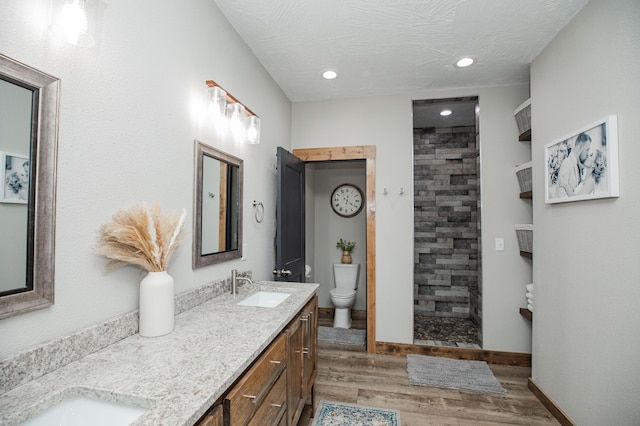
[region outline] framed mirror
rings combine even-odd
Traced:
[[[243,181],[243,160],[223,152],[196,140],[195,145],[195,160],[194,205],[192,263],[194,269],[242,257],[242,203]]]
[[[3,237],[0,242],[0,319],[49,306],[54,303],[54,271],[56,164],[60,80],[0,54],[0,233]]]

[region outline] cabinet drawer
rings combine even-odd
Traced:
[[[286,425],[286,414],[287,408],[286,404],[287,400],[286,395],[286,374],[281,374],[279,378],[259,408],[258,408],[248,424],[250,426],[263,426],[270,425],[275,426],[280,424],[284,418]]]
[[[223,409],[222,405],[218,405],[213,408],[204,416],[200,420],[195,426],[223,426]]]
[[[224,401],[226,415],[228,415],[230,426],[245,425],[254,413],[268,397],[271,390],[281,376],[286,366],[286,340],[285,335],[280,335],[234,387]]]

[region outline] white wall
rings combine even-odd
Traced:
[[[533,127],[534,215],[534,278],[536,285],[533,339],[533,379],[568,416],[579,425],[640,425],[640,370],[637,365],[640,354],[639,312],[640,288],[638,257],[640,195],[637,186],[640,181],[640,170],[635,159],[640,157],[640,146],[637,139],[640,132],[640,81],[637,76],[640,65],[640,3],[636,0],[605,1],[592,0],[558,35],[531,64],[531,80]],[[550,205],[544,204],[544,145],[610,114],[618,114],[621,196],[617,198]]]
[[[479,89],[481,170],[482,303],[483,349],[530,353],[531,349],[531,323],[519,314],[519,308],[526,306],[525,285],[531,282],[531,261],[520,256],[514,224],[531,223],[531,201],[519,199],[520,190],[514,170],[515,166],[530,160],[530,144],[517,139],[518,131],[513,112],[528,96],[527,85]],[[499,237],[505,239],[505,252],[495,252],[495,239]]]
[[[412,100],[479,95],[482,180],[483,286],[483,323],[484,347],[488,349],[522,352],[529,352],[531,347],[530,325],[517,311],[524,303],[524,285],[532,280],[530,264],[519,256],[513,224],[531,221],[531,205],[518,198],[519,190],[513,167],[529,160],[529,145],[517,142],[517,129],[513,115],[513,110],[528,97],[528,86],[508,86],[504,87],[446,90],[416,93],[411,96],[376,97],[293,104],[293,124],[292,137],[294,148],[365,145],[376,145],[376,340],[389,342],[413,343],[413,243]],[[494,252],[494,237],[505,237],[506,252]],[[385,187],[390,191],[387,196],[382,195]],[[402,187],[405,195],[398,194]]]
[[[191,267],[191,232],[178,250],[168,270],[175,280],[178,293],[230,275],[230,269],[253,270],[257,279],[270,279],[273,266],[273,248],[275,213],[275,153],[277,145],[290,148],[290,103],[225,19],[211,0],[191,0],[176,2],[109,0],[86,0],[96,44],[93,48],[72,47],[53,39],[48,29],[50,1],[6,0],[0,3],[0,52],[61,79],[57,199],[55,305],[47,309],[0,320],[0,357],[138,308],[138,282],[145,274],[128,267],[105,276],[102,271],[106,261],[91,252],[98,227],[116,211],[142,202],[159,203],[163,209],[175,210],[185,207],[188,212],[187,230],[191,231],[194,143],[195,138],[245,160],[244,231],[248,261],[236,260],[194,271]],[[262,145],[238,146],[231,141],[218,139],[210,129],[196,126],[197,105],[207,79],[215,80],[262,118]],[[264,202],[265,220],[259,225],[253,218],[252,200]]]
[[[356,99],[310,103],[293,103],[293,121],[292,138],[295,148],[303,148],[358,145],[376,145],[378,159],[390,159],[396,156],[408,158],[409,163],[403,167],[397,167],[389,161],[380,160],[376,162],[377,177],[376,182],[376,236],[377,246],[376,299],[377,307],[376,340],[407,343],[412,342],[412,278],[412,246],[403,243],[412,239],[412,223],[405,221],[395,221],[394,216],[411,218],[413,205],[410,191],[412,176],[410,164],[412,132],[411,102],[401,97]],[[381,189],[384,185],[394,192],[387,197],[381,199]],[[403,185],[407,191],[404,196],[398,196],[396,191]],[[398,142],[407,141],[406,147]]]
[[[365,192],[366,185],[365,162],[342,162],[314,164],[315,184],[313,201],[314,219],[311,224],[314,228],[314,257],[307,255],[307,259],[313,260],[311,265],[314,271],[314,282],[319,283],[320,287],[318,291],[318,303],[320,307],[333,308],[330,298],[330,290],[336,287],[333,272],[333,263],[340,263],[342,252],[336,248],[336,243],[340,238],[358,243],[352,254],[352,264],[360,264],[356,300],[353,308],[359,310],[367,310],[366,298],[367,294],[366,283],[366,214],[364,209],[356,216],[349,218],[343,218],[334,213],[330,205],[330,197],[334,189],[339,185],[345,183],[351,183],[356,185]]]

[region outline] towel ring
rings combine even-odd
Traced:
[[[257,223],[261,223],[264,219],[264,206],[262,202],[258,202],[254,200],[252,204],[255,210],[254,212],[254,216]]]

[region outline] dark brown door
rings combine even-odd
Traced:
[[[277,152],[277,165],[276,244],[274,279],[278,281],[289,281],[304,282],[305,258],[305,163],[297,157],[279,146]]]

